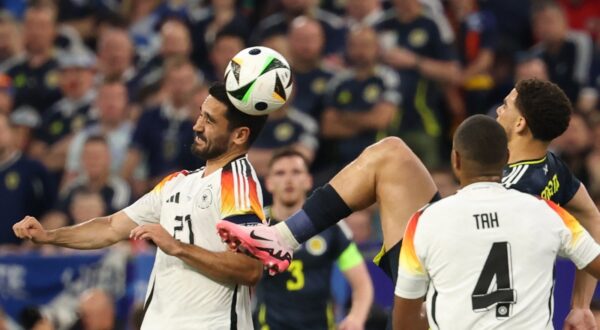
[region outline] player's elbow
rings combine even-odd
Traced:
[[[246,275],[244,279],[244,283],[240,283],[248,286],[255,286],[261,280],[263,272],[262,268],[262,264],[258,264],[257,266],[251,267],[251,268],[247,273],[246,271]]]

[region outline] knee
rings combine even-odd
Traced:
[[[386,162],[401,162],[408,161],[414,158],[414,154],[402,139],[395,137],[387,137],[365,149],[364,155],[371,161],[388,163]]]

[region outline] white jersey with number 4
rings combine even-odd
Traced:
[[[226,219],[239,223],[258,222],[264,220],[261,188],[255,173],[246,157],[241,157],[205,177],[203,169],[192,172],[183,171],[172,174],[163,179],[153,190],[123,211],[138,224],[154,224],[158,223],[177,239],[185,243],[193,244],[213,252],[225,252],[227,248],[216,232],[216,225],[219,220]],[[148,287],[145,304],[145,312],[142,329],[147,330],[155,329],[159,330],[172,329],[184,330],[199,329],[253,329],[250,306],[250,288],[242,285],[225,285],[212,280],[179,259],[168,255],[157,249],[156,257]]]
[[[460,190],[457,194],[430,205],[414,215],[407,226],[401,249],[398,276],[395,293],[399,297],[414,299],[422,297],[427,293],[427,308],[429,324],[432,329],[552,329],[553,297],[553,267],[557,254],[570,258],[578,268],[583,268],[600,254],[600,247],[570,214],[555,204],[515,190],[508,190],[498,183],[474,183]]]

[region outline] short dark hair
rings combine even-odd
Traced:
[[[227,106],[227,110],[225,116],[229,122],[228,127],[229,131],[239,127],[248,127],[250,130],[248,141],[248,148],[257,139],[267,120],[268,115],[264,115],[254,116],[246,114],[236,108],[229,99],[224,84],[222,83],[214,83],[209,89],[209,94],[220,102]]]
[[[98,135],[100,134],[96,135],[91,135],[87,137],[84,143],[84,146],[91,143],[101,143],[107,146],[108,146],[108,142],[106,138],[102,135]]]
[[[561,135],[568,127],[572,111],[572,106],[570,101],[566,95],[556,84],[546,81],[535,79],[528,79],[518,82],[515,88],[518,94],[515,102],[518,109],[525,118],[528,126],[532,134],[533,138],[543,141],[548,142]]]
[[[478,166],[477,170],[488,171],[501,171],[508,159],[508,141],[507,136],[502,126],[489,116],[481,115],[473,115],[465,120],[456,130],[453,141],[454,149],[460,153],[462,159],[470,160]]]
[[[283,148],[275,151],[269,161],[268,166],[269,170],[274,164],[274,163],[283,158],[292,157],[297,157],[301,158],[307,170],[308,171],[310,167],[310,163],[306,156],[297,150],[293,148]]]

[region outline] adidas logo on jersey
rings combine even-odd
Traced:
[[[166,202],[167,203],[179,203],[180,192],[179,194],[179,192],[175,194],[170,197]]]

